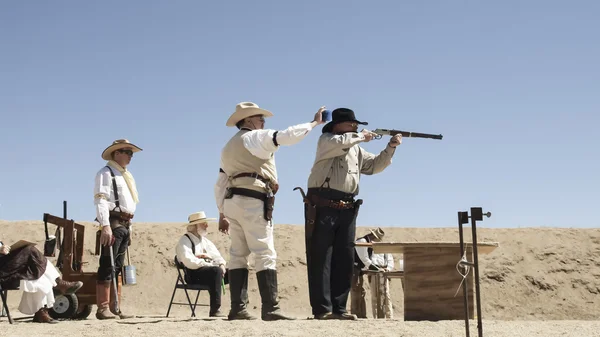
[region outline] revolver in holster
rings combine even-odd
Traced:
[[[305,218],[305,235],[307,239],[312,237],[312,234],[314,230],[316,219],[317,221],[317,210],[316,205],[314,205],[306,195],[301,187],[297,187],[293,189],[295,190],[299,189],[301,193],[303,198]]]
[[[268,221],[272,220],[273,210],[274,210],[275,196],[280,186],[276,183],[271,182],[273,181],[268,181],[267,186],[267,196],[265,200],[264,201],[264,218],[267,222]]]

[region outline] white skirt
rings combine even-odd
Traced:
[[[24,314],[31,315],[35,314],[37,311],[45,306],[52,307],[55,301],[53,289],[56,285],[56,279],[61,276],[57,269],[48,260],[47,263],[45,272],[38,280],[20,280],[20,288],[23,292],[19,306],[19,311]]]

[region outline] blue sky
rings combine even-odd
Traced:
[[[213,195],[221,148],[236,130],[224,125],[239,101],[252,101],[275,113],[266,126],[275,129],[310,121],[320,106],[353,108],[358,118],[369,122],[368,128],[392,128],[445,135],[443,140],[406,139],[396,152],[392,165],[379,175],[362,177],[360,198],[365,199],[358,218],[359,226],[456,227],[456,212],[478,205],[494,214],[480,225],[488,227],[600,227],[595,213],[600,199],[598,117],[600,102],[600,3],[595,1],[418,1],[234,1],[222,2],[194,1],[8,1],[0,3],[0,219],[17,220],[41,219],[44,212],[61,215],[63,199],[69,202],[69,217],[82,222],[94,220],[93,178],[104,163],[99,154],[115,139],[126,138],[145,149],[135,156],[131,166],[140,194],[136,222],[185,222],[189,213],[204,210],[214,216],[217,212]],[[321,125],[297,145],[282,148],[275,154],[281,185],[274,214],[276,223],[303,223],[303,205],[295,186],[306,186]],[[368,151],[378,153],[385,145],[387,138],[362,145]]]

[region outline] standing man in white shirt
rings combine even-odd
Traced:
[[[356,313],[359,318],[366,318],[366,310],[364,285],[361,271],[365,271],[388,272],[393,270],[394,266],[393,254],[374,254],[371,247],[356,246],[354,262],[355,270],[353,277],[351,308],[352,313]],[[384,294],[382,306],[387,318],[393,318],[393,310],[389,285],[389,279],[385,277],[374,278],[370,274],[368,278],[371,290],[371,295],[372,313],[374,318],[378,318],[377,296],[378,292]],[[385,234],[381,228],[377,228],[376,230],[372,230],[366,235],[356,240],[357,243],[374,242],[381,242]],[[374,281],[379,279],[379,285]]]
[[[187,231],[180,239],[176,247],[176,253],[178,261],[182,263],[186,269],[186,273],[189,279],[185,281],[194,284],[199,284],[209,286],[210,304],[209,317],[224,317],[220,310],[221,304],[221,288],[226,272],[226,262],[215,245],[206,237],[208,225],[208,221],[216,221],[216,218],[207,218],[204,211],[191,214],[188,218]]]
[[[139,199],[136,185],[133,176],[127,169],[135,152],[143,150],[125,139],[120,139],[115,141],[103,151],[102,158],[108,161],[104,167],[98,171],[95,178],[94,199],[96,210],[96,220],[100,223],[101,231],[100,241],[101,245],[101,253],[98,270],[96,295],[98,309],[95,317],[99,320],[116,318],[111,313],[118,316],[122,319],[134,317],[120,312],[114,312],[113,306],[114,298],[118,295],[120,307],[121,284],[117,282],[118,286],[117,294],[111,295],[111,286],[112,274],[118,281],[118,276],[122,268],[125,254],[131,241],[131,220],[134,216]],[[111,262],[110,248],[113,250],[114,261]],[[115,270],[111,268],[114,262]]]
[[[292,145],[298,143],[316,126],[323,123],[321,114],[325,107],[319,109],[312,122],[292,126],[280,131],[269,129],[264,129],[266,117],[272,117],[272,113],[251,102],[238,103],[235,111],[229,118],[225,126],[236,127],[240,130],[231,138],[222,150],[220,174],[215,187],[215,197],[220,214],[219,227],[222,232],[231,234],[231,241],[229,271],[229,280],[231,299],[231,310],[228,316],[229,320],[242,319],[257,319],[247,311],[248,259],[249,253],[254,253],[258,284],[262,302],[261,318],[268,321],[286,319],[293,319],[282,313],[278,301],[276,262],[276,252],[274,247],[272,214],[274,205],[274,197],[279,187],[274,155],[281,145]]]
[[[393,319],[393,306],[390,289],[390,280],[387,276],[380,275],[380,277],[375,277],[375,275],[369,275],[369,282],[371,290],[371,296],[372,312],[373,318],[379,318],[379,312],[383,312],[383,317]],[[382,254],[373,254],[371,258],[372,264],[380,268],[380,271],[386,272],[390,272],[394,270],[394,262],[393,255],[389,253]],[[382,299],[381,307],[378,307],[377,302],[377,294],[383,294]]]

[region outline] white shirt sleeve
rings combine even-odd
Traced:
[[[363,270],[367,270],[370,265],[371,265],[371,261],[368,256],[368,247],[356,246],[355,249],[358,256],[362,262],[365,266],[364,266]],[[368,242],[363,238],[356,240],[356,242]]]
[[[110,226],[109,217],[109,201],[111,193],[112,185],[112,178],[108,170],[102,169],[97,174],[95,178],[94,197],[94,202],[96,209],[96,213],[97,219],[102,226]]]
[[[219,251],[215,245],[209,240],[207,238],[203,238],[203,240],[206,240],[206,245],[207,255],[209,255],[213,260],[213,264],[214,266],[218,266],[222,264],[226,266],[226,262],[225,260],[221,255]]]
[[[387,256],[387,267],[389,271],[392,271],[394,267],[394,260],[393,255],[388,253]]]
[[[203,259],[198,258],[193,254],[191,246],[192,244],[187,236],[183,235],[180,239],[176,247],[176,255],[178,260],[182,263],[189,269],[196,269],[207,266],[211,266],[211,264],[207,262]]]
[[[250,151],[255,156],[262,159],[269,159],[272,155],[280,147],[275,145],[274,136],[277,131],[275,138],[278,145],[284,145],[288,146],[293,145],[301,141],[312,129],[312,123],[302,123],[280,131],[268,129],[253,130],[242,135],[244,147]]]
[[[223,172],[219,172],[218,178],[216,183],[214,187],[214,193],[217,206],[218,210],[220,214],[224,213],[223,210],[224,199],[226,192],[226,188],[228,179],[227,175]]]

